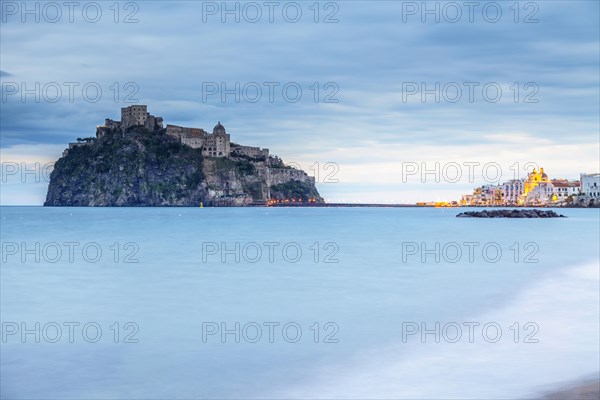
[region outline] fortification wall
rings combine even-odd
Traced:
[[[269,186],[285,183],[290,181],[295,180],[303,182],[310,182],[314,184],[314,178],[307,175],[304,171],[300,170],[293,169],[275,168],[269,168],[268,179]]]
[[[232,153],[244,155],[249,157],[258,158],[264,157],[265,159],[269,157],[269,149],[262,149],[258,147],[238,145],[232,148]]]

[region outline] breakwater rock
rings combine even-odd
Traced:
[[[509,210],[497,210],[469,211],[457,214],[457,217],[466,218],[550,218],[565,217],[564,215],[558,214],[551,210],[527,209],[513,209]]]

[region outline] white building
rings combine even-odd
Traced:
[[[582,195],[591,197],[592,199],[600,198],[600,174],[596,173],[597,174],[581,174],[580,177],[581,186],[580,190]]]
[[[540,182],[526,194],[524,204],[530,206],[541,205],[545,205],[551,201],[554,188],[551,182]]]
[[[569,196],[574,196],[579,194],[580,188],[580,181],[569,181],[565,179],[558,179],[556,180],[552,180],[551,183],[553,188],[552,197],[552,202],[559,202],[566,201]]]
[[[517,205],[524,191],[524,179],[514,179],[516,180],[511,180],[502,184],[501,186],[503,202],[507,205]]]

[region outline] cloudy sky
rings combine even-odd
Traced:
[[[478,184],[521,177],[533,163],[544,167],[551,177],[578,178],[581,172],[600,172],[599,103],[599,2],[593,1],[403,2],[399,1],[279,2],[119,2],[28,2],[2,1],[0,76],[2,83],[1,118],[2,204],[43,204],[47,185],[47,164],[59,158],[67,143],[79,137],[92,136],[105,117],[119,119],[120,107],[147,103],[150,113],[162,116],[167,123],[211,129],[220,120],[236,143],[266,147],[289,163],[296,163],[317,178],[319,190],[328,201],[406,203],[424,200],[455,200]]]

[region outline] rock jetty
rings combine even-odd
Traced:
[[[527,209],[513,209],[509,210],[497,210],[469,211],[457,214],[457,217],[466,218],[550,218],[565,217],[564,215],[558,214],[551,210]]]

